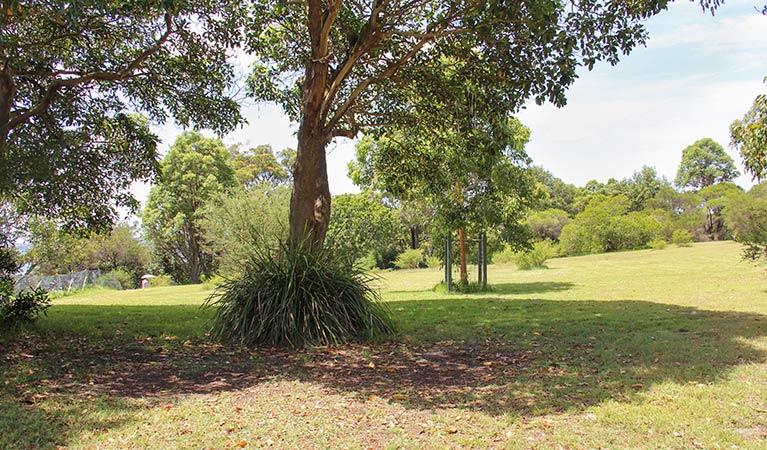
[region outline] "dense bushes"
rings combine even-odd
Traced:
[[[548,210],[539,211],[532,213],[527,219],[527,223],[536,238],[540,240],[549,240],[554,241],[558,240],[562,230],[570,221],[569,217],[567,212],[559,209],[546,209]]]
[[[402,269],[415,269],[421,267],[425,262],[425,258],[424,253],[422,249],[407,249],[402,253],[398,255],[394,263],[397,268]]]
[[[563,253],[570,255],[575,255],[642,248],[654,239],[663,237],[664,231],[664,225],[654,215],[641,211],[628,212],[630,204],[627,198],[623,195],[611,197],[597,194],[590,202],[583,212],[563,228],[560,238]]]
[[[259,186],[246,190],[238,190],[205,208],[199,222],[204,236],[203,245],[208,253],[215,256],[216,264],[220,273],[233,276],[242,272],[244,264],[261,248],[272,248],[287,238],[288,215],[290,196],[290,188],[283,186],[275,188]]]
[[[685,247],[690,246],[693,241],[693,237],[691,233],[686,230],[679,229],[673,231],[672,236],[672,243],[680,247]]]
[[[0,322],[7,324],[12,324],[24,322],[31,322],[37,319],[38,316],[45,313],[50,304],[50,300],[46,291],[37,287],[36,289],[20,292],[14,295],[8,295],[0,294]]]

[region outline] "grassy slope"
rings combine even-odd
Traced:
[[[767,298],[764,269],[740,261],[738,245],[731,243],[714,243],[683,247],[552,260],[548,270],[521,272],[512,267],[490,267],[489,276],[495,292],[460,296],[433,293],[429,289],[442,278],[439,270],[397,271],[381,275],[383,294],[400,326],[399,343],[378,347],[352,346],[336,351],[310,349],[285,355],[270,373],[268,351],[229,353],[215,347],[206,352],[204,325],[210,313],[198,307],[208,293],[198,286],[119,292],[96,291],[55,301],[48,317],[26,332],[0,336],[0,358],[5,358],[0,389],[0,427],[12,431],[0,435],[0,447],[143,448],[230,448],[246,442],[252,447],[364,447],[621,448],[767,448]],[[174,368],[170,378],[196,381],[147,395],[130,395],[130,383],[118,377],[121,367],[135,369],[135,362],[109,356],[128,353],[146,359],[140,368],[149,372],[164,364]],[[242,372],[268,371],[256,380],[225,389],[211,389],[194,377],[226,364],[242,366]],[[116,394],[88,387],[103,385],[105,380],[119,380]],[[457,355],[459,365],[439,355]],[[352,363],[358,359],[365,361],[362,370]]]

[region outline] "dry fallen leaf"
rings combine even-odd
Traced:
[[[241,441],[235,444],[236,448],[237,447],[243,448],[247,446],[248,444],[249,443],[245,441]]]
[[[407,395],[400,393],[395,393],[397,394],[394,394],[390,397],[394,400],[405,400],[408,398]]]

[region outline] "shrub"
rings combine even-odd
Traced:
[[[371,276],[358,269],[348,267],[343,260],[335,257],[326,249],[311,253],[300,247],[292,248],[280,243],[276,250],[255,253],[242,275],[225,282],[206,300],[205,305],[216,308],[210,335],[215,339],[247,345],[267,345],[297,347],[313,344],[320,345],[333,345],[352,340],[371,340],[390,335],[394,328],[387,311],[379,301],[378,294],[370,286]]]
[[[13,324],[23,322],[32,322],[37,319],[40,314],[45,315],[47,309],[50,305],[50,299],[46,291],[40,288],[37,288],[32,290],[20,292],[14,295],[0,295],[0,322],[7,324]]]
[[[408,249],[398,255],[394,263],[397,268],[402,269],[414,269],[419,268],[423,264],[425,260],[424,253],[422,249]]]
[[[558,240],[564,226],[568,224],[570,220],[567,212],[559,209],[546,209],[548,210],[539,211],[532,213],[526,220],[536,238],[543,240]]]
[[[651,240],[661,237],[664,233],[664,225],[652,211],[628,211],[628,199],[623,195],[609,197],[602,195],[597,195],[590,202],[584,211],[562,229],[560,240],[564,254],[574,255],[644,248]]]
[[[693,237],[691,233],[686,230],[678,229],[673,232],[672,237],[672,242],[676,245],[680,247],[690,247],[693,241]]]
[[[226,278],[220,275],[213,275],[204,279],[203,284],[203,288],[207,290],[215,289],[226,282]]]
[[[97,280],[97,285],[119,289],[132,289],[136,287],[134,274],[122,269],[114,269],[103,275]]]
[[[442,261],[439,257],[435,256],[428,256],[426,259],[426,266],[429,268],[437,268],[442,266]]]
[[[651,249],[656,250],[660,250],[664,249],[667,245],[667,244],[666,240],[660,238],[656,238],[648,243],[648,245]]]
[[[354,266],[362,270],[367,271],[371,270],[377,267],[377,260],[375,252],[371,251],[365,256],[356,260],[354,263]]]
[[[0,323],[11,325],[23,322],[32,322],[41,314],[45,314],[50,302],[47,292],[39,288],[14,294],[14,282],[13,275],[19,268],[16,258],[16,252],[12,247],[0,246]]]
[[[170,286],[174,285],[171,275],[164,274],[163,275],[159,275],[149,279],[149,287],[163,287]]]
[[[556,255],[556,251],[553,245],[548,241],[539,241],[534,244],[532,249],[526,252],[517,254],[515,260],[516,263],[519,269],[524,270],[529,270],[539,268],[547,268],[546,261]]]
[[[507,245],[504,249],[500,251],[493,254],[491,259],[493,264],[498,264],[500,265],[513,263],[515,260],[515,254],[513,250]]]

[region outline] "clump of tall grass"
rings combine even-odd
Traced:
[[[275,249],[262,249],[254,253],[240,276],[224,281],[206,301],[207,306],[216,308],[210,333],[214,339],[248,345],[299,347],[307,345],[335,345],[350,341],[368,341],[382,338],[393,334],[393,323],[378,294],[371,286],[372,277],[359,268],[351,267],[327,250],[311,251],[303,247],[281,244]]]

